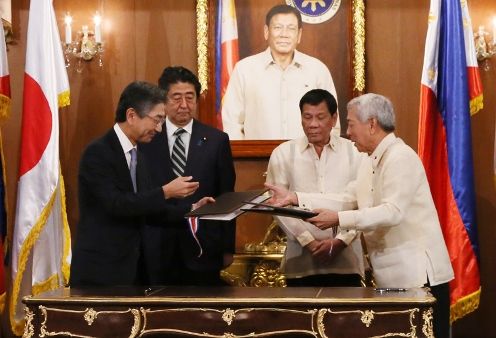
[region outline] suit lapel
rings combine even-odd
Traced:
[[[164,158],[165,162],[164,165],[159,164],[163,170],[166,170],[165,176],[170,179],[166,180],[169,181],[175,178],[175,176],[172,170],[172,160],[171,160],[169,147],[168,140],[168,135],[166,127],[165,128],[166,124],[165,123],[163,129],[161,133],[155,137],[160,137],[159,150],[160,154],[158,157],[159,160]]]
[[[145,163],[145,159],[143,154],[138,148],[137,167],[136,174],[137,186],[137,190],[138,192],[142,192],[148,189],[148,180],[146,167]]]
[[[199,160],[201,157],[202,151],[204,150],[202,146],[204,142],[201,127],[196,120],[193,120],[192,131],[189,145],[187,161],[184,176],[192,175],[193,177],[194,170],[199,164]]]
[[[130,191],[133,191],[133,186],[126,158],[124,152],[117,136],[113,128],[112,128],[107,135],[106,139],[107,139],[110,146],[114,154],[116,170],[119,176],[119,181],[126,182],[127,189]],[[139,167],[139,160],[138,165]]]

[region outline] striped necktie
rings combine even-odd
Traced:
[[[171,159],[172,161],[172,170],[176,176],[182,176],[184,172],[186,164],[186,157],[185,146],[181,138],[181,135],[186,132],[183,128],[178,128],[173,135],[176,136],[176,139],[172,149]]]

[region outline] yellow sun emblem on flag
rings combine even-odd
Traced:
[[[326,6],[325,1],[321,0],[306,0],[302,2],[302,6],[303,8],[308,6],[309,4],[311,7],[312,12],[315,12],[317,9],[317,5],[318,3],[321,7],[325,7]]]

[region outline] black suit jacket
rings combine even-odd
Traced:
[[[123,150],[113,128],[102,137],[91,143],[84,152],[80,161],[79,176],[79,208],[80,216],[73,251],[71,270],[71,286],[96,285],[135,285],[140,270],[138,266],[142,249],[142,235],[145,215],[160,215],[164,222],[176,222],[183,219],[183,213],[188,209],[171,208],[166,202],[160,184],[152,188],[143,154],[138,151],[137,175],[138,193],[134,193],[129,170]]]
[[[186,219],[166,224],[155,218],[150,218],[145,244],[145,256],[147,260],[147,268],[151,273],[150,280],[155,284],[163,284],[166,280],[163,274],[167,275],[168,267],[179,261],[186,265],[188,269],[198,271],[218,271],[223,267],[223,253],[234,253],[235,241],[235,222],[201,221],[197,235],[202,246],[203,254],[198,259],[199,249],[190,232]],[[208,196],[216,197],[222,193],[234,190],[235,178],[235,173],[228,134],[194,120],[192,130],[184,176],[193,176],[193,180],[199,182],[199,188],[193,195],[183,199],[172,199],[167,201],[170,205],[180,208],[189,207],[203,197]],[[153,185],[163,185],[175,179],[172,169],[165,123],[162,132],[156,136],[151,143],[140,145],[147,158],[147,165],[150,170]],[[177,258],[177,252],[182,256]]]

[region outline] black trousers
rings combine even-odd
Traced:
[[[312,275],[299,278],[292,278],[286,280],[288,286],[298,286],[321,287],[361,287],[361,276],[358,274],[321,274],[319,275]]]
[[[425,284],[430,288],[432,295],[436,298],[436,302],[433,307],[434,313],[433,323],[434,335],[435,338],[450,338],[450,304],[449,283],[444,283],[434,286],[430,286],[429,284]]]
[[[179,269],[173,270],[169,270],[168,277],[164,285],[189,286],[226,286],[228,283],[224,282],[220,276],[220,270],[195,271],[183,266]]]

